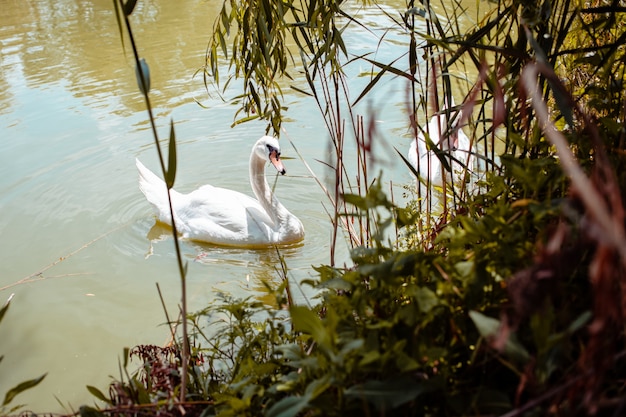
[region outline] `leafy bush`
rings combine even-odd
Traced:
[[[478,219],[460,216],[442,229],[429,251],[396,248],[375,237],[369,246],[356,247],[352,252],[353,265],[349,268],[317,267],[319,278],[306,283],[319,290],[320,302],[312,307],[289,304],[287,280],[275,290],[276,308],[250,300],[236,300],[226,297],[193,316],[196,343],[187,403],[177,403],[188,412],[209,415],[267,415],[271,416],[316,415],[470,415],[501,414],[527,405],[541,414],[553,403],[565,413],[580,412],[580,402],[568,400],[568,393],[581,382],[579,364],[590,341],[585,327],[592,317],[593,303],[588,276],[594,249],[590,243],[581,246],[577,239],[559,242],[563,246],[552,252],[548,249],[560,233],[585,234],[577,226],[561,219],[554,203],[529,201],[513,205],[501,198],[487,203]],[[365,196],[345,195],[346,200],[383,229],[397,223],[406,227],[414,217],[389,202],[377,181]],[[141,372],[144,388],[157,386],[156,379],[147,378],[162,365],[146,360]],[[173,403],[146,397],[159,414],[179,414]],[[624,367],[618,354],[615,364]],[[539,249],[527,242],[539,242]],[[511,248],[510,254],[497,248]],[[489,196],[479,197],[483,204]]]

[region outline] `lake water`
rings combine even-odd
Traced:
[[[118,361],[125,346],[166,343],[169,335],[156,287],[159,283],[171,315],[176,312],[180,296],[173,241],[167,230],[155,228],[151,208],[138,189],[135,157],[156,171],[157,161],[143,100],[137,89],[131,52],[124,53],[111,0],[83,2],[77,0],[31,1],[0,0],[0,259],[0,304],[14,292],[11,308],[0,326],[0,395],[21,381],[49,373],[39,386],[17,397],[13,404],[28,404],[31,411],[63,412],[94,400],[84,387],[91,384],[105,391],[112,377],[118,377]],[[206,96],[202,79],[191,77],[202,64],[212,25],[221,2],[201,0],[178,1],[141,1],[131,19],[140,51],[150,65],[152,81],[151,97],[161,137],[167,137],[170,118],[175,120],[179,163],[175,189],[187,192],[206,182],[250,194],[247,171],[250,147],[264,132],[264,123],[249,123],[230,128],[237,108]],[[240,297],[261,296],[261,280],[279,283],[276,250],[228,249],[182,241],[182,252],[189,264],[188,287],[190,311],[204,307],[220,290]],[[282,203],[302,220],[307,234],[303,243],[282,250],[298,301],[310,296],[310,290],[299,291],[294,284],[315,274],[310,265],[328,264],[331,229],[324,206],[331,206],[289,143],[283,139],[283,156],[288,175],[277,179],[276,192]],[[399,196],[412,177],[390,147],[406,150],[410,140],[405,113],[406,84],[390,77],[376,89],[372,100],[356,108],[365,115],[370,104],[376,111],[378,131],[387,139],[376,170],[383,169],[385,182],[393,181]],[[319,160],[327,160],[327,133],[313,100],[288,91],[286,134],[321,179],[327,174]],[[373,33],[357,30],[346,35],[353,47],[368,51],[377,41]],[[401,32],[388,34],[399,49],[383,48],[375,58],[381,61],[395,59],[406,50]],[[371,31],[381,33],[392,24],[382,13],[373,10],[368,17]],[[354,98],[370,79],[358,75],[370,68],[354,68],[349,80]],[[385,9],[397,14],[405,9],[402,1],[386,1]],[[343,240],[338,249],[338,260],[347,260],[347,245]]]

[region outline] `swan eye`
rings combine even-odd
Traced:
[[[278,149],[268,144],[269,145],[266,145],[269,155],[270,154],[274,152],[275,152],[276,156],[276,157],[280,157],[281,153]]]

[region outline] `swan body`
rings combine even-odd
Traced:
[[[205,185],[186,195],[173,190],[170,191],[176,226],[184,238],[221,245],[241,247],[260,247],[298,242],[304,238],[304,229],[300,220],[286,209],[273,194],[265,178],[264,166],[267,160],[282,174],[286,172],[280,159],[280,148],[277,138],[265,136],[257,141],[252,149],[249,166],[250,183],[256,199],[239,192],[210,185]],[[139,182],[140,189],[154,208],[159,221],[171,225],[171,219],[165,183],[136,159],[136,164],[140,175]]]
[[[474,159],[472,153],[470,140],[459,126],[457,121],[452,121],[452,126],[448,128],[445,108],[430,119],[426,130],[432,142],[448,155],[445,156],[452,169],[456,184],[463,178],[465,167],[471,170]],[[417,139],[411,142],[408,154],[408,160],[414,168],[427,183],[437,186],[443,186],[443,175],[448,172],[442,165],[440,160],[433,150],[428,150],[424,133],[420,131]]]

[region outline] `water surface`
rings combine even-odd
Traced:
[[[169,336],[155,284],[160,284],[170,314],[175,313],[180,296],[173,242],[167,231],[156,227],[150,207],[138,189],[134,158],[138,158],[155,171],[158,165],[142,97],[137,90],[130,50],[124,54],[111,1],[44,0],[22,1],[0,0],[0,303],[15,293],[10,310],[0,326],[0,354],[6,356],[0,365],[0,394],[26,379],[49,373],[40,386],[19,396],[14,403],[26,403],[33,411],[66,411],[93,399],[84,387],[91,384],[105,391],[111,376],[118,376],[118,361],[124,347],[140,344],[164,344]],[[179,159],[176,189],[187,192],[206,182],[250,194],[247,173],[249,149],[266,128],[261,122],[230,127],[237,108],[207,96],[201,79],[192,76],[203,65],[206,46],[219,2],[200,0],[175,1],[140,1],[132,19],[140,52],[150,65],[152,77],[151,97],[162,138],[167,137],[170,119],[175,120]],[[279,282],[277,251],[229,249],[183,241],[182,252],[189,263],[188,284],[190,310],[202,308],[221,290],[239,297],[260,296],[261,281]],[[281,202],[302,220],[307,234],[303,243],[282,250],[292,284],[315,275],[310,266],[329,263],[330,226],[324,205],[330,207],[324,194],[289,144],[283,141],[283,155],[288,175],[273,180]],[[401,185],[411,183],[410,174],[394,156],[393,146],[406,150],[410,139],[405,114],[406,85],[389,78],[377,88],[373,99],[357,109],[366,114],[369,105],[376,109],[377,127],[387,141],[380,145],[379,169],[385,169],[385,181]],[[327,159],[327,133],[315,105],[308,97],[288,92],[287,135],[322,180],[327,173],[318,161]],[[348,37],[355,47],[367,50],[391,23],[378,12],[370,13],[370,32],[358,29]],[[386,36],[397,39],[398,50],[389,47],[378,52],[377,60],[396,59],[406,49],[401,32],[390,31]],[[354,97],[370,80],[360,74],[371,69],[355,66],[349,79]],[[389,1],[386,8],[392,12],[403,10],[403,1]],[[347,260],[347,245],[340,241],[339,260]],[[312,292],[294,289],[300,303]],[[69,406],[63,410],[56,399]]]

